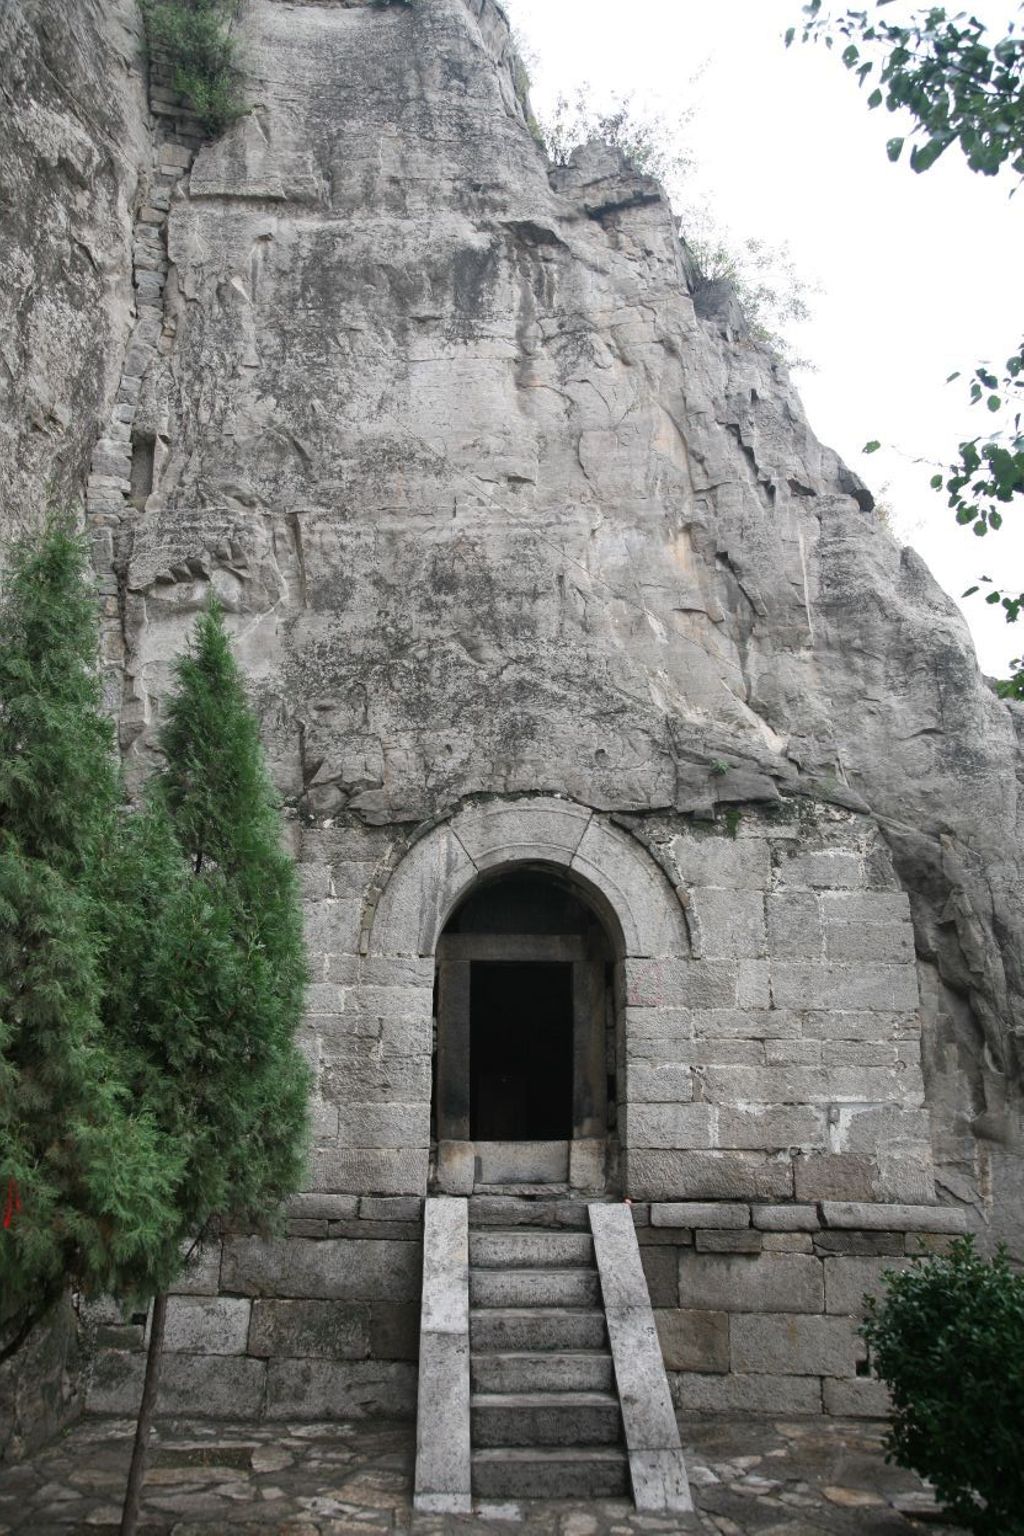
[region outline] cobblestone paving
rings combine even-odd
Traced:
[[[518,1536],[628,1536],[677,1530],[673,1518],[638,1515],[625,1501],[485,1504],[471,1517],[416,1516],[410,1506],[413,1436],[411,1425],[386,1423],[233,1426],[176,1422],[158,1427],[147,1476],[142,1530],[146,1536],[370,1536],[407,1531],[421,1536]],[[681,1423],[694,1492],[706,1536],[913,1536],[914,1532],[953,1536],[951,1527],[938,1523],[931,1499],[916,1478],[885,1465],[880,1449],[882,1426],[850,1421],[776,1421],[735,1418]],[[116,1533],[133,1426],[125,1420],[88,1420],[23,1465],[0,1470],[0,1536],[15,1532],[41,1536]]]

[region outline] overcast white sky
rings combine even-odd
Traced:
[[[1021,248],[1024,194],[1010,198],[1014,177],[983,178],[968,171],[956,146],[922,177],[887,161],[884,142],[902,128],[884,108],[870,113],[853,77],[820,45],[783,48],[782,33],[801,19],[800,0],[520,0],[502,0],[530,53],[534,104],[542,110],[587,83],[599,105],[624,92],[673,123],[692,111],[679,136],[700,167],[692,190],[708,196],[721,223],[740,239],[750,235],[788,243],[799,270],[825,290],[813,300],[814,319],[796,337],[798,349],[817,364],[817,372],[796,375],[813,426],[893,509],[894,533],[920,551],[941,583],[955,598],[982,573],[1024,588],[1024,527],[1014,527],[980,540],[957,527],[943,499],[928,488],[929,476],[953,457],[958,440],[989,430],[984,406],[967,408],[965,383],[943,381],[957,367],[967,373],[982,360],[1003,363],[1024,333]],[[978,597],[962,602],[985,671],[999,676],[1024,649],[1024,620],[1010,627]],[[1016,0],[981,0],[971,8],[999,38],[1023,9]],[[916,7],[898,0],[885,13],[894,22]],[[870,458],[860,451],[871,438],[888,445]]]

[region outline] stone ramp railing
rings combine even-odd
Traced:
[[[630,1205],[591,1203],[589,1213],[620,1402],[636,1509],[691,1517],[676,1529],[698,1529],[678,1430]]]
[[[465,1198],[439,1197],[426,1199],[424,1210],[424,1239],[414,1503],[416,1510],[437,1513],[458,1513],[471,1511],[469,1282],[468,1203]]]

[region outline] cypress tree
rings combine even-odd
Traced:
[[[169,700],[161,742],[166,764],[151,786],[151,817],[138,828],[139,847],[130,854],[150,873],[175,860],[183,878],[167,904],[165,880],[156,881],[146,900],[164,914],[163,931],[145,967],[121,990],[116,1015],[118,1034],[133,1043],[142,1096],[160,1104],[160,1124],[187,1149],[179,1196],[184,1223],[195,1233],[216,1219],[267,1227],[281,1198],[298,1187],[305,1161],[308,1072],[293,1040],[302,1015],[306,970],[297,882],[293,864],[283,849],[279,807],[264,764],[258,728],[225,632],[221,610],[215,605],[199,619],[192,645],[176,666],[176,690]],[[156,1296],[143,1400],[122,1524],[124,1536],[134,1531],[159,1372],[166,1295]],[[144,910],[124,916],[144,937],[152,928]],[[132,950],[138,942],[125,930],[117,947]]]
[[[0,1201],[4,1207],[0,1232],[0,1359],[12,1354],[69,1282],[87,1293],[151,1294],[155,1284],[166,1283],[175,1266],[176,1191],[184,1168],[180,1150],[159,1125],[151,1107],[133,1095],[124,1061],[103,1025],[109,908],[101,873],[119,842],[121,793],[111,725],[102,714],[97,668],[97,614],[86,573],[86,551],[67,518],[55,517],[39,541],[22,541],[13,551],[0,604]]]

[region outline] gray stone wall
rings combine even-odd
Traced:
[[[339,1419],[376,1415],[411,1417],[415,1412],[422,1246],[422,1199],[303,1194],[289,1202],[283,1236],[270,1240],[235,1234],[209,1242],[197,1256],[169,1301],[163,1375],[157,1410],[162,1414],[235,1419]],[[91,1413],[135,1413],[141,1396],[147,1333],[142,1319],[133,1322],[115,1303],[102,1303],[90,1309],[92,1360],[86,1405]]]
[[[635,827],[658,856],[685,905],[692,953],[686,958],[626,963],[624,1142],[629,1195],[670,1200],[685,1190],[689,1198],[838,1199],[927,1202],[935,1200],[934,1170],[920,1049],[921,1021],[909,901],[895,879],[887,849],[870,819],[833,808],[814,810],[793,805],[772,815],[746,812],[733,830],[658,819]]]
[[[945,1251],[953,1235],[964,1228],[964,1213],[958,1209],[826,1201],[784,1204],[706,1202],[635,1204],[634,1217],[663,1352],[677,1407],[685,1411],[784,1414],[828,1413],[843,1416],[883,1417],[889,1409],[886,1388],[871,1375],[866,1347],[858,1332],[866,1295],[881,1295],[883,1273],[904,1268],[913,1254]]]

